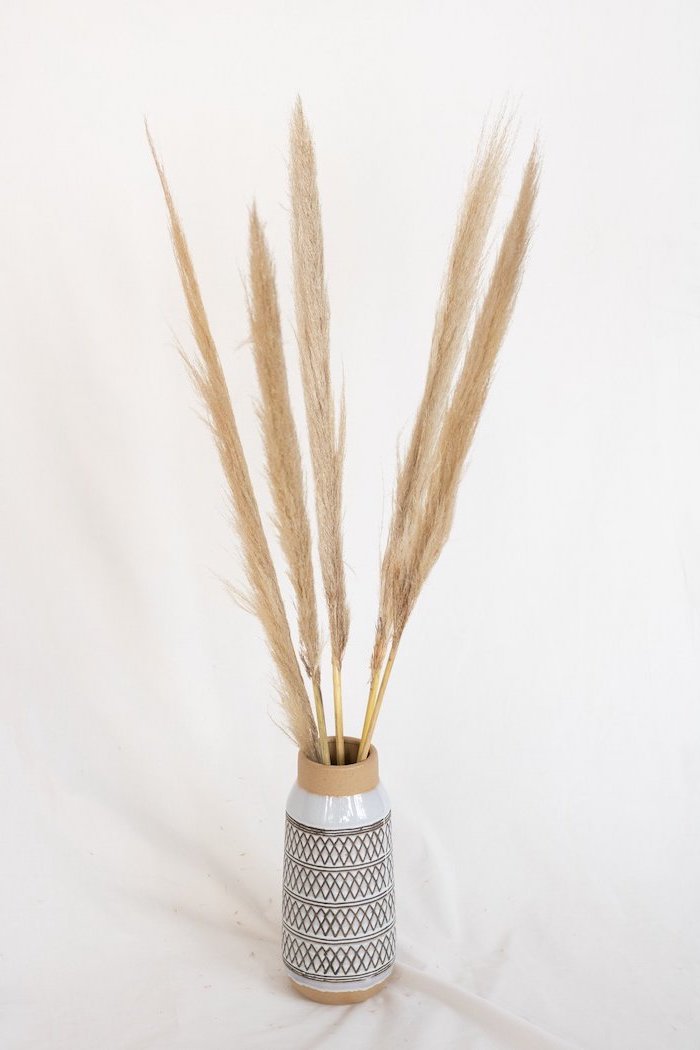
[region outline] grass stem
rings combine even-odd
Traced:
[[[367,731],[363,736],[358,754],[358,762],[366,759],[370,751],[372,739],[386,690],[394,663],[400,640],[400,636],[394,638],[384,670]]]
[[[334,661],[333,666],[333,691],[335,726],[336,752],[336,765],[345,765],[344,731],[343,726],[342,693],[342,688],[341,673],[339,665]]]
[[[326,723],[320,683],[316,677],[313,681],[313,689],[316,715],[322,764],[331,765]]]
[[[374,673],[367,702],[361,737],[360,752],[365,741],[380,685],[381,677],[381,667]],[[358,753],[358,761],[359,759],[359,751]]]

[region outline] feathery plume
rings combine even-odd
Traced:
[[[337,762],[342,765],[344,760],[341,677],[341,669],[349,631],[349,614],[346,597],[342,533],[342,487],[344,408],[341,408],[341,426],[337,431],[331,381],[329,335],[329,306],[325,281],[322,227],[313,143],[299,99],[293,114],[290,137],[290,172],[292,215],[292,245],[297,334],[315,488],[315,498],[321,570],[328,613],[333,673]]]
[[[263,528],[220,359],[210,328],[184,232],[172,198],[164,170],[146,125],[147,137],[160,180],[169,216],[172,243],[200,361],[186,361],[192,378],[207,409],[212,430],[230,494],[236,531],[240,539],[248,585],[246,600],[261,622],[278,673],[280,698],[290,734],[304,753],[313,758],[318,756],[317,737],[311,708],[295,653],[276,574]]]
[[[459,356],[463,349],[467,330],[476,303],[484,249],[501,185],[509,147],[509,128],[506,120],[501,118],[490,135],[483,137],[467,186],[452,245],[436,314],[425,386],[406,453],[399,465],[393,510],[380,572],[379,609],[370,664],[371,684],[363,731],[367,728],[380,683],[380,675],[392,629],[392,608],[394,601],[391,589],[394,578],[393,562],[420,505],[434,456],[436,435],[443,417]]]
[[[253,352],[261,393],[258,411],[264,442],[268,479],[275,506],[274,522],[295,595],[302,664],[312,682],[322,758],[325,764],[331,764],[321,692],[320,669],[320,642],[312,557],[311,530],[308,516],[300,447],[290,400],[273,261],[255,207],[250,212],[249,231],[249,284],[248,311]]]
[[[392,644],[369,723],[361,744],[358,761],[367,755],[400,639],[420,593],[449,536],[463,467],[488,393],[497,356],[511,317],[522,278],[523,268],[531,233],[532,215],[537,192],[539,173],[538,148],[535,144],[526,166],[517,202],[502,241],[488,288],[477,317],[467,353],[435,449],[425,499],[408,532],[403,532],[391,564],[392,578],[389,585],[391,595]]]
[[[538,151],[535,145],[526,166],[518,199],[501,244],[491,280],[476,322],[468,353],[440,434],[436,466],[431,477],[414,548],[408,559],[409,572],[405,572],[399,588],[399,599],[394,612],[396,633],[401,635],[418,596],[450,533],[462,470],[488,393],[498,352],[510,321],[522,278],[523,267],[531,234],[531,219],[537,191],[539,168]]]

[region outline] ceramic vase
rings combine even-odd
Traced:
[[[297,992],[318,1002],[336,1004],[359,1002],[375,994],[389,979],[395,960],[396,940],[391,818],[389,799],[379,780],[378,754],[373,746],[365,762],[354,763],[360,741],[345,737],[346,763],[342,766],[319,764],[298,753],[298,776],[287,801],[283,879],[282,951],[284,963]],[[335,740],[329,741],[334,758]]]

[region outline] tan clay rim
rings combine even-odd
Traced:
[[[345,750],[346,764],[341,766],[333,765],[328,766],[311,760],[300,751],[298,757],[298,783],[300,787],[312,793],[327,796],[348,796],[362,793],[374,789],[379,784],[378,756],[375,748],[371,747],[368,758],[359,763],[354,761],[359,748],[359,739],[354,737],[345,737]],[[329,743],[332,761],[335,756],[335,739],[331,737]]]

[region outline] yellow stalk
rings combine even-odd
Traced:
[[[335,727],[336,751],[336,765],[345,765],[344,737],[342,703],[342,688],[340,666],[335,662],[333,662],[333,689],[334,705]]]
[[[322,764],[330,765],[330,755],[322,696],[320,682],[314,677],[313,684],[313,689],[321,755]]]
[[[376,701],[376,699],[380,684],[381,673],[381,666],[373,675],[371,686],[368,698],[361,736],[361,740],[360,751],[365,740]],[[358,750],[358,761],[360,752]]]
[[[367,732],[361,742],[358,757],[358,761],[362,761],[366,759],[369,753],[371,747],[372,737],[375,730],[382,703],[386,690],[395,659],[400,639],[400,636],[394,639],[384,671]]]

